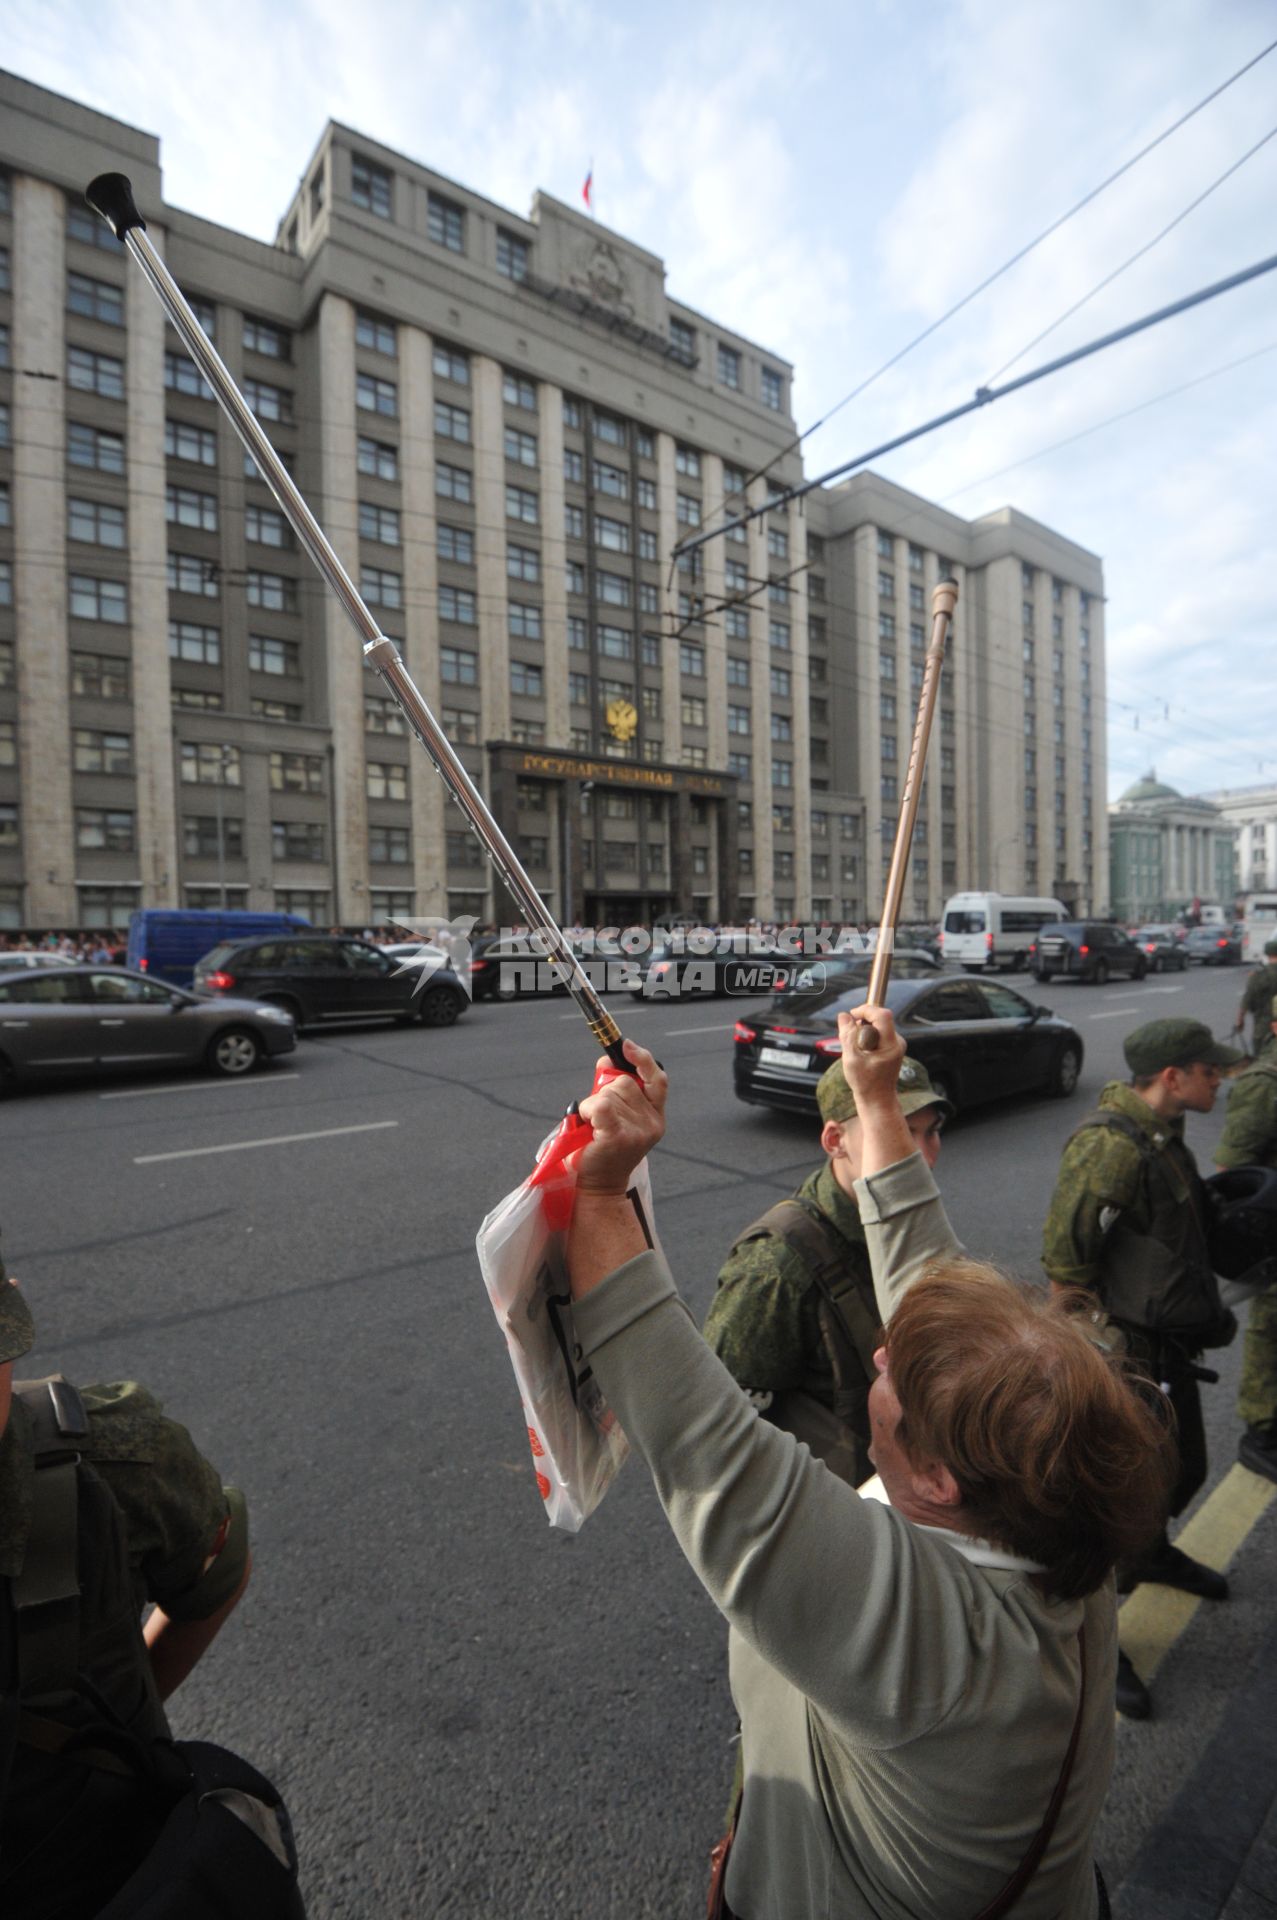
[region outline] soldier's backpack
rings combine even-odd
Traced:
[[[871,1475],[865,1403],[874,1375],[873,1355],[881,1343],[881,1323],[874,1307],[867,1302],[861,1280],[848,1260],[847,1243],[819,1209],[796,1196],[778,1202],[738,1237],[733,1252],[763,1237],[779,1239],[800,1258],[818,1289],[817,1317],[824,1351],[833,1377],[832,1407],[810,1389],[814,1383],[774,1393],[766,1417],[804,1442],[828,1467],[855,1487]]]
[[[1120,1212],[1109,1222],[1105,1244],[1106,1264],[1103,1304],[1112,1320],[1169,1338],[1191,1349],[1228,1345],[1236,1330],[1236,1320],[1223,1304],[1208,1252],[1209,1200],[1197,1175],[1187,1177],[1151,1141],[1146,1131],[1130,1116],[1112,1109],[1098,1109],[1080,1122],[1069,1139],[1097,1129],[1121,1134],[1136,1146],[1145,1175],[1153,1218],[1182,1225],[1186,1209],[1196,1247],[1173,1245],[1171,1239],[1130,1230]]]
[[[55,1377],[14,1386],[32,1421],[35,1440],[35,1488],[28,1544],[20,1574],[0,1581],[0,1807],[18,1748],[25,1747],[43,1769],[75,1768],[81,1785],[75,1807],[75,1846],[39,1843],[28,1856],[0,1860],[0,1895],[7,1920],[84,1912],[91,1891],[96,1920],[304,1920],[290,1820],[280,1794],[259,1772],[233,1753],[208,1743],[144,1738],[123,1723],[79,1669],[81,1577],[88,1570],[99,1589],[132,1613],[132,1595],[123,1520],[110,1489],[78,1451],[90,1428],[83,1400],[71,1383]],[[81,1879],[71,1863],[85,1857]]]

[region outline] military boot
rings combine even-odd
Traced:
[[[1277,1422],[1270,1422],[1260,1426],[1249,1426],[1239,1442],[1238,1453],[1239,1461],[1252,1472],[1277,1483]]]
[[[1125,1717],[1135,1719],[1148,1719],[1152,1710],[1151,1696],[1147,1687],[1126,1655],[1119,1648],[1116,1681],[1116,1709]]]

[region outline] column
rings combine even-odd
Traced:
[[[659,551],[665,576],[662,582],[662,708],[663,756],[666,764],[682,765],[681,676],[679,662],[679,639],[682,623],[678,608],[678,575],[670,557],[679,535],[676,513],[675,441],[669,433],[661,432],[656,437],[658,476]]]
[[[751,591],[762,588],[749,602],[750,667],[752,735],[750,739],[754,825],[755,872],[755,915],[762,921],[774,919],[775,909],[773,794],[771,779],[769,606],[765,584],[768,574],[766,517],[753,520],[747,528],[748,576]],[[747,495],[750,510],[762,506],[766,498],[766,482],[757,479]]]
[[[323,627],[333,753],[333,825],[338,883],[335,913],[340,924],[364,925],[370,910],[363,694],[365,677],[359,645],[346,614],[333,594],[323,595]],[[325,531],[343,565],[354,580],[359,578],[357,501],[354,489],[356,462],[354,307],[343,298],[326,293],[321,302],[318,327],[319,379],[319,455]]]
[[[421,694],[436,716],[440,714],[441,694],[437,608],[438,602],[432,343],[428,334],[403,324],[398,328],[401,432],[400,462],[406,627],[405,652],[407,666]],[[414,752],[410,765],[410,807],[416,916],[448,913],[445,819],[447,789],[426,754]]]
[[[472,364],[476,526],[475,533],[479,635],[481,730],[485,742],[509,740],[511,707],[509,677],[508,596],[507,588],[503,382],[502,366],[486,356],[475,355]]]
[[[567,631],[563,402],[562,388],[543,382],[538,390],[539,404],[541,559],[544,648],[546,745],[566,749],[570,739],[569,662]]]

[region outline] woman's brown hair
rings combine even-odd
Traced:
[[[1089,1296],[1048,1296],[975,1261],[948,1261],[934,1268],[903,1297],[886,1333],[890,1378],[902,1411],[898,1438],[913,1462],[940,1461],[952,1472],[974,1532],[1044,1566],[1050,1590],[1061,1597],[1078,1597],[1097,1589],[1117,1560],[1142,1549],[1163,1527],[1176,1454],[1167,1403],[1154,1389],[1134,1384],[1123,1364],[1095,1343],[1080,1308],[1094,1305]]]

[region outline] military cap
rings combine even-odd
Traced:
[[[1199,1063],[1229,1068],[1242,1064],[1245,1055],[1216,1041],[1204,1022],[1183,1018],[1166,1018],[1150,1022],[1128,1035],[1124,1043],[1125,1060],[1132,1073],[1139,1076],[1151,1076],[1169,1067],[1185,1067]]]
[[[906,1056],[901,1065],[897,1085],[901,1108],[906,1116],[932,1105],[939,1107],[947,1116],[953,1112],[951,1104],[934,1091],[926,1068],[920,1061]],[[856,1117],[855,1099],[844,1074],[842,1063],[839,1059],[823,1073],[817,1085],[817,1100],[822,1120],[843,1123]]]
[[[29,1307],[19,1289],[8,1281],[2,1253],[0,1253],[0,1364],[19,1358],[30,1350],[35,1339],[34,1325]]]

